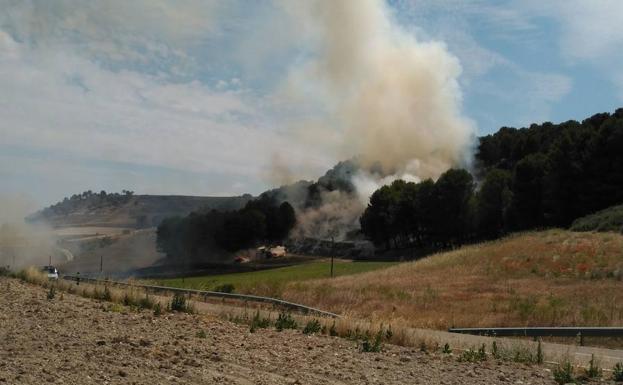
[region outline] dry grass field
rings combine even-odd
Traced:
[[[400,264],[389,268],[366,273],[335,278],[288,283],[282,294],[285,299],[360,318],[415,327],[442,329],[450,327],[507,326],[560,326],[587,325],[596,326],[623,325],[623,236],[615,233],[578,233],[559,230],[518,234],[496,241],[465,247],[454,251],[437,254],[415,262]]]

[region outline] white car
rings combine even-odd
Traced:
[[[57,280],[59,277],[58,270],[53,266],[44,266],[42,269],[43,272],[47,274],[48,279],[50,279]]]

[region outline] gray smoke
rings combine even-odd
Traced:
[[[353,202],[353,194],[324,193],[325,204],[300,212],[298,234],[313,234],[324,236],[331,231],[321,229],[320,221],[346,226],[342,222],[350,223],[346,230],[358,225],[356,220],[364,209],[370,195],[377,188],[398,178],[415,181],[427,178],[435,179],[450,167],[468,163],[476,127],[463,115],[461,109],[462,98],[458,82],[462,66],[441,42],[423,42],[401,28],[392,18],[389,9],[383,1],[371,0],[349,1],[317,0],[306,4],[306,9],[295,8],[292,13],[317,37],[317,49],[308,61],[291,69],[286,88],[294,101],[304,106],[317,106],[323,117],[300,123],[306,139],[313,135],[314,143],[335,149],[337,159],[357,157],[359,170],[348,177],[354,187],[357,202]]]

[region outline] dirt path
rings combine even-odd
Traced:
[[[196,316],[177,314],[156,317],[150,312],[134,312],[127,309],[121,312],[105,311],[109,304],[65,294],[48,301],[45,289],[2,277],[0,281],[0,383],[23,384],[61,383],[68,384],[333,384],[552,384],[551,374],[544,368],[501,363],[490,360],[481,364],[458,363],[455,358],[439,354],[430,354],[389,345],[382,353],[360,353],[352,341],[334,337],[307,336],[298,331],[278,332],[272,329],[250,333],[248,327],[226,322],[203,315]],[[202,329],[206,338],[197,336]]]

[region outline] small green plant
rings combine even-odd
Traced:
[[[56,294],[56,290],[55,286],[50,286],[50,287],[47,294],[47,299],[50,300],[54,299],[54,298]]]
[[[315,319],[313,319],[307,323],[303,331],[304,334],[313,334],[318,333],[321,331],[322,327],[319,321]]]
[[[120,313],[124,311],[124,309],[122,305],[115,303],[114,303],[110,305],[107,310],[111,312]]]
[[[589,378],[598,378],[602,376],[602,368],[599,367],[599,363],[595,360],[594,354],[591,355],[591,359],[589,362],[589,366],[586,370],[586,376]]]
[[[133,306],[135,305],[135,301],[134,298],[127,293],[124,293],[123,299],[122,300],[122,304],[125,306]]]
[[[388,341],[390,341],[393,336],[393,332],[390,325],[386,331],[385,334],[385,339]]]
[[[446,354],[450,354],[452,353],[452,349],[450,347],[448,343],[445,343],[443,347],[442,353]]]
[[[268,328],[270,325],[270,319],[260,317],[260,313],[258,309],[251,321],[250,330],[251,333],[253,333],[259,328]]]
[[[153,309],[155,305],[155,302],[146,294],[144,298],[141,298],[138,302],[138,307],[141,309]]]
[[[491,353],[492,351],[492,356],[496,359],[500,359],[501,357],[500,350],[499,352],[498,346],[496,341],[493,341],[492,344],[492,348]]]
[[[620,382],[618,381],[623,381],[623,363],[621,362],[617,362],[613,368],[612,372],[612,379],[615,381]]]
[[[203,339],[207,338],[207,335],[205,331],[203,330],[199,330],[196,335],[198,339],[199,338]]]
[[[298,325],[297,324],[296,320],[288,313],[280,313],[277,320],[276,319],[275,326],[277,330],[277,331],[281,331],[285,329],[296,329]]]
[[[235,286],[232,284],[227,283],[215,287],[214,290],[214,291],[224,293],[233,293],[235,290]]]
[[[361,351],[364,352],[380,352],[382,348],[383,333],[382,329],[377,332],[374,339],[372,343],[369,338],[369,337],[366,336],[363,340],[361,344]]]
[[[484,361],[487,359],[485,347],[485,344],[483,343],[480,348],[479,348],[477,353],[479,362],[480,361]]]
[[[334,321],[333,323],[329,329],[329,335],[332,336],[338,336],[338,334],[335,323]]]
[[[170,306],[170,310],[173,311],[179,312],[183,312],[191,314],[195,311],[187,301],[184,295],[180,293],[175,293],[171,301]]]
[[[158,316],[162,315],[162,307],[160,303],[156,303],[153,308],[154,314],[154,316],[158,317]]]
[[[557,384],[562,385],[570,383],[575,383],[574,370],[572,365],[568,360],[558,366],[553,372],[554,380]]]
[[[544,356],[542,346],[542,345],[540,338],[537,345],[536,362],[538,364],[543,364],[544,360]]]
[[[464,351],[458,359],[461,362],[478,362],[486,360],[486,356],[485,345],[483,344],[477,351],[472,348]]]

